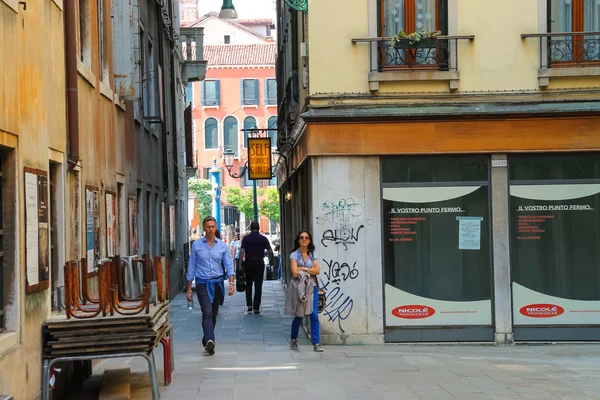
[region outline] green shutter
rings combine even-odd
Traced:
[[[269,104],[269,89],[268,85],[269,79],[267,79],[265,78],[263,82],[264,90],[263,97],[265,106]]]
[[[251,104],[258,105],[259,105],[259,81],[260,80],[256,79],[254,81],[254,91],[255,99],[252,99],[255,101]]]
[[[240,103],[242,106],[245,105],[244,98],[244,79],[241,79],[240,82]]]
[[[202,106],[206,106],[205,91],[205,81],[202,81],[200,87],[201,85],[201,104]]]
[[[220,106],[220,80],[216,80],[215,83],[216,101],[216,105],[219,106]]]

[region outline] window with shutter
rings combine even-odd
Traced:
[[[224,150],[232,149],[237,157],[239,153],[238,148],[238,123],[236,118],[232,116],[227,116],[224,121]]]
[[[259,102],[258,79],[241,79],[241,102],[242,106],[254,105],[257,106]]]
[[[276,106],[277,104],[277,84],[276,79],[266,79],[265,82],[265,105],[272,105]]]
[[[271,139],[271,146],[273,147],[277,147],[277,117],[275,116],[271,116],[270,118],[269,116],[267,127],[268,125],[268,135]]]
[[[218,149],[218,121],[212,117],[205,120],[204,128],[205,142],[205,149]]]
[[[219,106],[220,100],[219,98],[220,94],[220,88],[219,81],[213,80],[206,80],[202,82],[203,88],[203,93],[202,91],[203,99],[202,105],[206,107],[210,107]]]
[[[248,138],[250,131],[250,130],[258,128],[257,127],[257,123],[256,118],[252,117],[253,116],[249,116],[244,119],[244,147],[248,148]]]

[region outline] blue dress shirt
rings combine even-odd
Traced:
[[[188,269],[186,279],[191,282],[194,278],[199,278],[203,280],[211,280],[222,277],[224,279],[233,276],[233,266],[231,256],[227,245],[222,240],[215,238],[212,247],[209,247],[206,237],[203,237],[194,241],[192,245],[192,249],[189,261]],[[225,267],[227,276],[224,278],[223,264]]]

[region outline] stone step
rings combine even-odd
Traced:
[[[101,388],[99,396],[99,400],[130,400],[130,385],[131,375],[129,367],[121,367],[123,368],[107,369],[105,370],[103,375]]]

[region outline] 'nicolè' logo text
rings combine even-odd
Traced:
[[[417,319],[426,318],[431,316],[435,314],[435,310],[431,307],[420,305],[403,305],[405,306],[400,306],[392,310],[392,314],[397,317],[407,319]]]
[[[532,304],[523,307],[519,310],[521,314],[528,317],[537,318],[550,318],[558,316],[564,313],[564,309],[559,306],[551,304]]]

